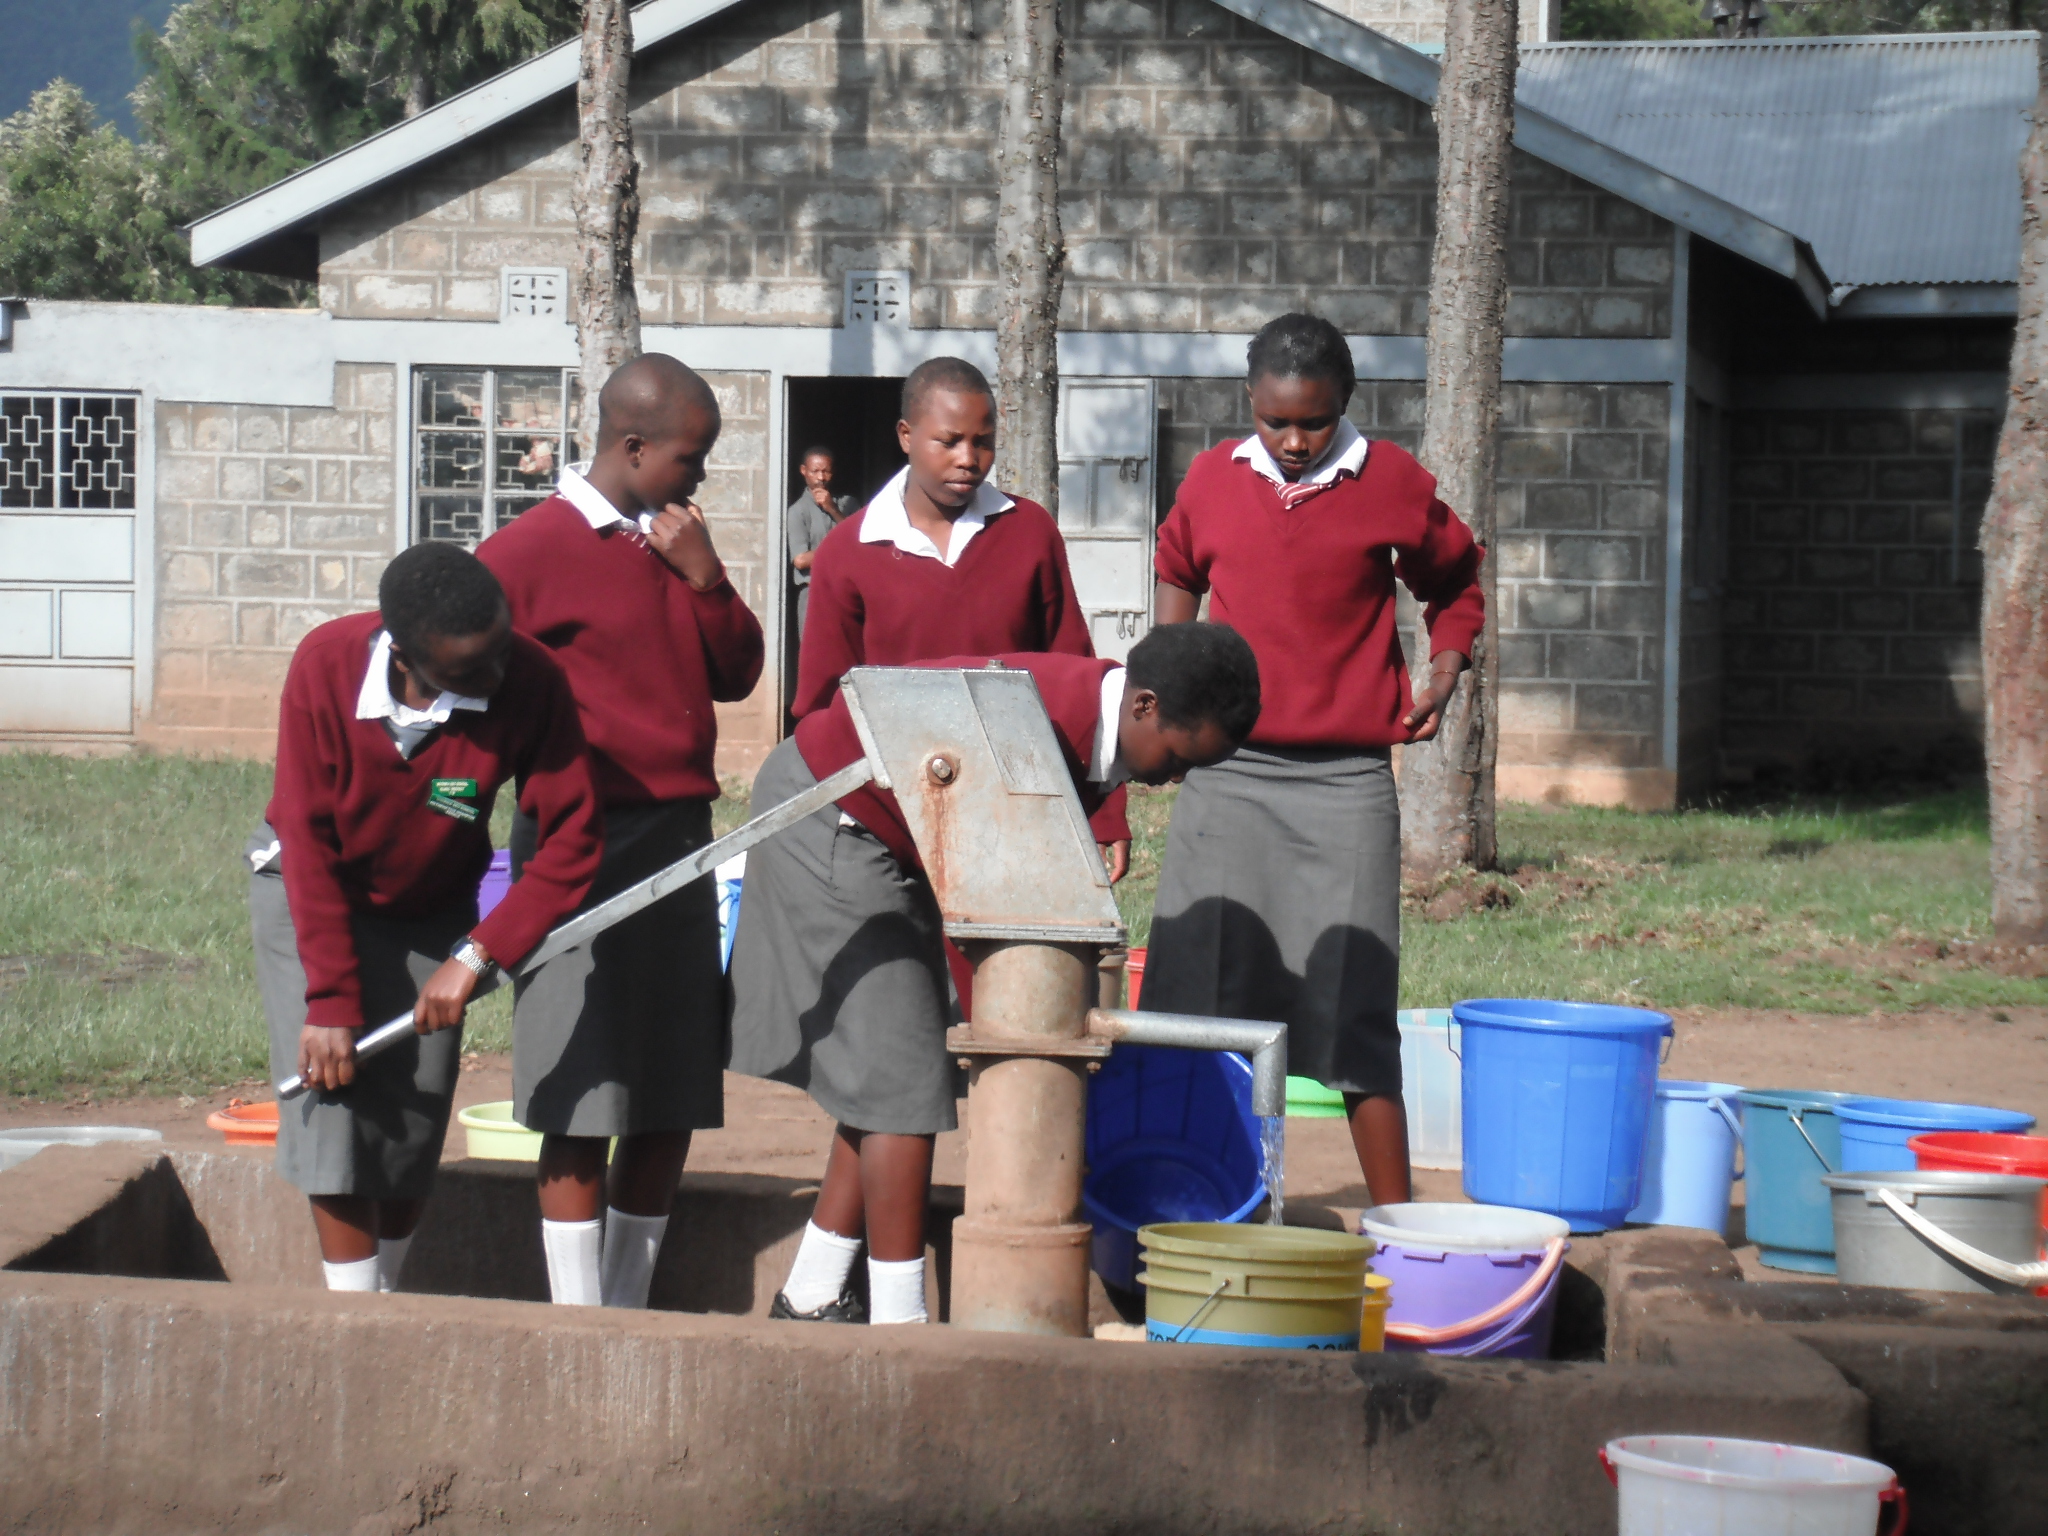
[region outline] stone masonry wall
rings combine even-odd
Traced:
[[[782,564],[766,560],[770,507],[769,427],[771,375],[757,372],[707,372],[706,377],[717,397],[724,426],[708,461],[706,479],[694,498],[703,510],[735,588],[767,629],[767,581],[780,576]],[[717,705],[719,731],[718,772],[749,779],[778,738],[780,719],[774,703],[781,695],[774,678],[767,673],[746,701]]]
[[[1665,512],[1667,499],[1668,395],[1663,386],[1509,384],[1504,388],[1497,535],[1502,674],[1500,763],[1531,774],[1503,776],[1503,793],[1582,795],[1571,787],[1577,772],[1661,770]],[[1198,451],[1251,430],[1243,386],[1235,381],[1161,380],[1160,398],[1166,410],[1163,507]],[[1416,382],[1361,381],[1348,414],[1364,433],[1414,450],[1420,440],[1423,386]],[[1604,792],[1607,797],[1669,803],[1669,784],[1662,779]]]
[[[397,545],[394,463],[395,371],[388,366],[338,365],[333,409],[160,404],[156,408],[157,659],[153,710],[137,735],[150,744],[180,750],[267,754],[273,750],[279,692],[292,651],[301,637],[323,621],[374,605],[378,578]]]
[[[375,606],[377,581],[400,540],[403,491],[394,481],[397,379],[389,366],[339,365],[334,409],[164,405],[157,407],[158,646],[154,709],[138,735],[151,744],[173,749],[266,755],[273,750],[278,696],[293,649],[306,633],[323,621]],[[768,375],[756,373],[709,374],[725,423],[699,496],[736,587],[758,614],[765,610],[765,542],[768,514]],[[748,774],[775,741],[772,687],[763,686],[745,702],[717,706],[721,729],[720,772]]]
[[[1753,414],[1736,417],[1730,505],[1731,572],[1725,610],[1725,751],[1732,771],[1815,770],[1826,776],[1967,764],[1982,734],[1977,529],[1988,492],[1998,421],[1989,411],[1895,410]]]
[[[997,0],[769,0],[739,7],[636,59],[634,81],[643,209],[634,260],[647,322],[836,326],[847,270],[911,270],[914,325],[989,328],[995,308],[993,156],[1003,65]],[[1063,213],[1068,252],[1064,323],[1072,329],[1249,332],[1286,309],[1314,309],[1352,333],[1421,335],[1425,327],[1435,171],[1434,131],[1426,107],[1201,0],[1078,0],[1068,67]],[[321,234],[323,307],[345,317],[495,319],[503,266],[573,266],[570,178],[575,162],[573,104],[564,99],[331,218]],[[1673,230],[1644,210],[1520,154],[1514,164],[1509,330],[1517,335],[1642,338],[1669,335]]]

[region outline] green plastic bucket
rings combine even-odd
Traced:
[[[1286,1080],[1286,1116],[1293,1118],[1344,1118],[1345,1111],[1342,1093],[1326,1088],[1314,1079],[1290,1075]]]
[[[1138,1277],[1147,1297],[1148,1342],[1218,1344],[1227,1346],[1358,1351],[1367,1290],[1366,1265],[1376,1246],[1367,1238],[1316,1229],[1220,1223],[1165,1223],[1144,1227],[1137,1233],[1145,1267]]]

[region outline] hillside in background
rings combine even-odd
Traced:
[[[137,21],[153,33],[161,31],[175,0],[0,0],[0,84],[0,119],[26,109],[33,93],[60,75],[78,85],[104,118],[132,137],[136,128],[127,98],[142,77],[131,35]]]

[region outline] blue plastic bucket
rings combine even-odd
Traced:
[[[1628,1213],[1628,1222],[1698,1228],[1718,1233],[1726,1231],[1733,1181],[1741,1176],[1733,1166],[1742,1141],[1741,1088],[1734,1084],[1680,1080],[1660,1080],[1655,1086],[1643,1165],[1643,1181],[1638,1205]]]
[[[1829,1192],[1821,1181],[1825,1174],[1841,1171],[1841,1126],[1834,1109],[1854,1096],[1822,1090],[1747,1089],[1742,1092],[1745,1128],[1746,1237],[1758,1246],[1760,1261],[1771,1267],[1809,1273],[1835,1273],[1833,1218]]]
[[[1674,1031],[1670,1016],[1652,1010],[1548,1000],[1488,999],[1460,1002],[1451,1010],[1460,1029],[1463,1064],[1463,1189],[1473,1202],[1542,1211],[1564,1218],[1574,1232],[1596,1232],[1620,1225],[1638,1201],[1646,1136],[1661,1045]]]
[[[1082,1199],[1093,1228],[1093,1266],[1106,1284],[1129,1290],[1137,1288],[1139,1228],[1157,1224],[1195,1222],[1243,1223],[1264,1199],[1259,1119],[1251,1112],[1251,1064],[1236,1053],[1120,1045],[1089,1083],[1085,1146],[1088,1169]]]
[[[1908,1171],[1917,1167],[1916,1156],[1907,1144],[1911,1137],[1928,1132],[1980,1132],[2022,1135],[2034,1126],[2035,1118],[2022,1112],[1964,1104],[1865,1097],[1848,1099],[1835,1108],[1841,1129],[1840,1172]]]

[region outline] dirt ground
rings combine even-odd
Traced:
[[[1683,1011],[1663,1075],[1765,1086],[1861,1090],[1872,1094],[1988,1104],[2024,1110],[2048,1122],[2048,1008],[2016,1008],[1995,1012],[1948,1010],[1849,1017],[1773,1011]],[[693,1170],[765,1173],[809,1180],[819,1175],[832,1125],[804,1094],[784,1086],[727,1074],[725,1128],[699,1134],[689,1160]],[[158,1129],[172,1145],[219,1149],[222,1141],[204,1120],[236,1095],[225,1091],[202,1098],[83,1098],[67,1103],[0,1098],[0,1126],[118,1124]],[[1346,1206],[1367,1203],[1344,1124],[1334,1120],[1289,1121],[1287,1195]],[[456,1098],[458,1107],[511,1098],[509,1057],[492,1055],[467,1058]],[[962,1130],[940,1138],[935,1170],[938,1181],[958,1183],[965,1176],[965,1104]],[[1417,1198],[1460,1199],[1456,1173],[1417,1173]],[[445,1156],[464,1156],[462,1133],[452,1126]],[[269,1097],[259,1086],[238,1090],[250,1099]]]

